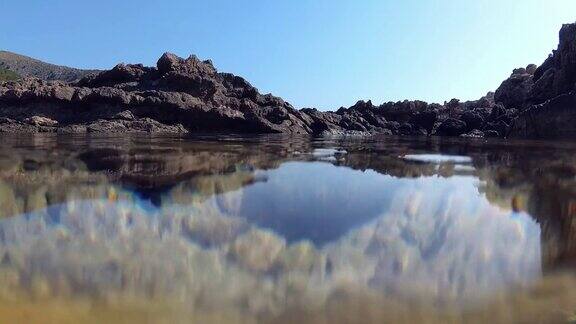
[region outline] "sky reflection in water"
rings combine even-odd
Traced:
[[[52,294],[125,295],[154,295],[175,297],[194,304],[236,308],[255,314],[279,313],[294,304],[303,303],[321,305],[338,287],[351,286],[407,300],[417,298],[463,305],[474,303],[502,290],[529,286],[541,277],[540,226],[527,214],[492,205],[478,189],[481,180],[473,176],[398,178],[369,170],[361,171],[324,162],[286,162],[270,170],[238,170],[229,174],[207,176],[193,183],[183,183],[162,194],[161,202],[155,205],[124,189],[108,189],[106,196],[96,200],[68,200],[63,204],[0,221],[0,249],[3,267],[18,272],[23,286],[32,290],[36,276],[46,281]],[[346,153],[330,150],[321,153],[321,158]],[[430,160],[431,156],[411,156],[412,160]],[[469,161],[451,160],[456,163]]]
[[[310,139],[306,138],[210,136],[194,138],[149,137],[85,137],[41,136],[3,137],[0,149],[0,319],[15,322],[93,323],[102,322],[301,323],[466,322],[564,322],[576,308],[576,277],[570,272],[576,238],[573,226],[576,196],[576,146],[558,143],[480,141],[451,139],[361,138]]]

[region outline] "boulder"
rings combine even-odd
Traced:
[[[515,69],[510,77],[502,83],[495,93],[494,98],[497,103],[501,103],[506,107],[521,108],[525,107],[531,90],[534,83],[532,74],[528,73],[528,71],[534,71],[531,64],[528,69],[523,68]]]
[[[465,122],[467,126],[467,130],[480,129],[482,128],[485,123],[484,119],[479,113],[472,111],[468,111],[463,113],[460,117],[461,120]]]
[[[37,116],[33,116],[31,117],[23,119],[25,123],[36,126],[43,126],[54,127],[58,125],[58,121],[45,117]]]
[[[460,135],[461,137],[472,138],[484,138],[485,136],[484,132],[481,131],[477,129],[473,129],[473,130],[467,133]]]
[[[77,85],[90,87],[111,86],[117,84],[141,81],[143,77],[147,75],[155,72],[153,68],[145,67],[141,64],[122,64],[117,65],[112,69],[95,75],[91,75],[84,78],[79,81]]]
[[[436,132],[437,135],[446,136],[459,136],[465,133],[467,129],[467,126],[465,122],[461,120],[453,118],[449,118],[442,122],[437,129]]]
[[[431,134],[435,124],[437,120],[437,112],[433,110],[424,111],[418,112],[412,116],[410,120],[410,124],[422,129],[428,134]]]

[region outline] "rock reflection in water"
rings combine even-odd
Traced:
[[[485,322],[501,315],[501,322],[511,322],[510,314],[498,311],[509,306],[515,319],[539,320],[526,314],[551,314],[564,321],[576,307],[576,279],[554,276],[559,265],[567,265],[576,252],[574,222],[576,148],[528,143],[513,144],[394,139],[291,139],[271,137],[241,138],[110,138],[24,137],[0,142],[0,270],[0,307],[49,301],[68,300],[104,303],[104,308],[143,305],[142,312],[168,304],[169,313],[200,318],[199,322],[378,322],[395,321],[468,322]]]

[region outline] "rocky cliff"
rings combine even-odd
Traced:
[[[110,70],[86,77],[76,82],[50,81],[32,78],[2,83],[0,89],[0,130],[7,132],[53,132],[68,133],[91,132],[124,132],[128,131],[173,133],[202,132],[323,134],[364,134],[377,133],[407,135],[459,135],[481,128],[490,128],[488,134],[494,136],[502,135],[496,123],[503,118],[509,120],[504,109],[493,109],[495,105],[492,94],[477,101],[463,103],[453,100],[444,105],[416,101],[390,102],[378,106],[362,101],[349,108],[342,108],[334,112],[322,112],[315,109],[296,109],[282,99],[269,94],[263,95],[243,78],[227,73],[218,73],[210,61],[202,61],[194,56],[184,59],[166,52],[158,61],[156,67],[148,67],[138,64],[120,64]]]
[[[84,78],[75,83],[30,79],[5,83],[0,88],[0,116],[6,117],[0,128],[10,131],[108,132],[134,131],[182,133],[186,132],[291,133],[310,133],[309,118],[279,98],[269,95],[262,95],[244,79],[227,73],[218,73],[210,61],[201,61],[192,55],[185,60],[167,52],[158,60],[157,67],[147,67],[131,64],[120,64],[108,71]]]
[[[511,128],[510,137],[553,139],[559,138],[570,139],[576,138],[576,24],[568,24],[563,26],[560,32],[560,41],[558,49],[554,51],[543,64],[534,71],[533,75],[525,79],[525,87],[521,91],[515,90],[510,93],[523,93],[523,99],[516,105],[526,108],[515,121]]]
[[[560,35],[560,45],[540,67],[533,65],[518,69],[494,92],[476,101],[460,102],[456,98],[442,104],[431,104],[420,101],[391,102],[376,106],[370,101],[360,101],[352,107],[339,109],[333,112],[324,112],[311,108],[298,110],[280,98],[270,94],[264,95],[244,79],[229,73],[218,73],[210,61],[202,61],[194,56],[184,59],[167,52],[158,61],[156,67],[147,67],[140,64],[120,64],[112,69],[71,82],[26,78],[16,81],[0,83],[0,132],[59,132],[63,133],[112,132],[208,133],[213,132],[240,133],[339,134],[365,134],[426,135],[483,137],[574,138],[576,116],[573,109],[576,87],[576,23],[563,26]]]

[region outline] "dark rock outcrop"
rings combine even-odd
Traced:
[[[372,134],[431,135],[443,106],[417,101],[406,101],[375,106],[370,102],[361,101],[349,108],[342,108],[335,112],[321,112],[315,109],[296,110],[288,103],[270,94],[264,95],[242,78],[228,73],[218,73],[210,61],[202,61],[194,56],[184,59],[166,52],[158,61],[157,67],[146,67],[140,64],[120,64],[110,70],[85,77],[77,82],[69,83],[28,78],[0,84],[0,116],[6,119],[0,126],[0,131],[11,132],[125,132],[129,131],[178,133],[189,132],[278,133],[305,134]],[[51,125],[25,122],[31,118],[52,120]]]
[[[574,138],[571,125],[576,123],[572,113],[572,101],[560,96],[572,96],[576,88],[576,24],[562,26],[559,48],[539,67],[532,65],[514,70],[510,78],[504,81],[495,93],[489,93],[478,100],[462,102],[456,98],[442,104],[431,104],[421,101],[401,101],[375,105],[370,101],[358,101],[355,105],[332,112],[323,112],[313,108],[298,110],[280,98],[269,94],[264,95],[243,78],[227,73],[219,73],[210,61],[202,61],[194,56],[184,59],[167,52],[158,61],[156,67],[147,67],[140,64],[120,64],[110,70],[88,75],[75,82],[51,81],[33,78],[0,83],[0,132],[136,132],[199,133],[276,133],[324,135],[329,134],[382,134],[424,136],[434,135],[445,136],[497,137]]]
[[[533,106],[525,111],[515,120],[511,130],[512,137],[525,138],[550,139],[572,139],[576,138],[576,91],[570,93],[558,96],[542,104]]]
[[[525,94],[524,101],[521,105],[525,108],[518,117],[510,121],[512,125],[508,134],[509,137],[524,138],[553,139],[576,139],[575,127],[576,123],[576,70],[576,24],[567,24],[562,27],[559,36],[560,41],[558,49],[554,51],[542,65],[535,70],[530,81],[531,85]]]
[[[527,103],[531,91],[534,84],[533,77],[535,69],[535,65],[530,65],[526,68],[515,69],[510,77],[502,83],[500,87],[496,91],[494,97],[496,101],[502,103],[505,107],[523,108]]]
[[[453,136],[458,136],[466,132],[467,128],[467,124],[463,121],[458,119],[453,118],[449,118],[441,123],[438,128],[437,133],[438,135]]]
[[[44,117],[58,121],[58,126],[51,131],[123,132],[128,131],[163,132],[209,132],[272,133],[311,133],[310,127],[311,119],[281,99],[270,95],[262,95],[244,79],[230,74],[218,73],[209,61],[201,61],[192,56],[185,60],[172,54],[165,54],[159,59],[157,68],[121,64],[108,71],[84,78],[76,83],[68,83],[35,79],[25,79],[21,81],[4,83],[0,88],[0,116],[20,121],[35,116]],[[120,112],[126,116],[118,119]]]
[[[480,129],[484,126],[485,122],[484,118],[480,112],[472,111],[466,111],[461,115],[461,119],[466,125],[468,130]]]
[[[560,41],[558,49],[554,51],[548,58],[534,73],[534,86],[531,91],[529,100],[533,103],[538,104],[555,97],[571,91],[576,90],[576,24],[568,24],[563,26],[559,34]]]
[[[334,112],[322,112],[315,109],[297,110],[281,99],[270,94],[264,95],[242,78],[228,73],[218,73],[210,61],[202,61],[194,56],[184,59],[166,52],[158,61],[157,67],[146,67],[140,64],[119,64],[110,70],[87,76],[76,82],[49,81],[31,78],[0,84],[0,117],[5,118],[5,122],[0,124],[0,131],[11,132],[154,132],[166,132],[170,133],[197,132],[321,134],[384,134],[424,136],[429,135],[457,136],[471,130],[484,128],[484,117],[488,116],[495,105],[492,93],[477,101],[461,102],[455,99],[443,105],[414,101],[389,102],[376,106],[370,101],[360,101],[348,108],[341,108]],[[466,126],[461,130],[451,131],[444,127],[448,119],[460,125],[466,125],[470,122],[470,130]],[[25,122],[31,118],[53,120],[49,125]]]
[[[426,132],[426,134],[432,134],[435,124],[437,120],[437,112],[431,109],[430,110],[418,112],[413,115],[410,120],[410,124],[418,127]]]

